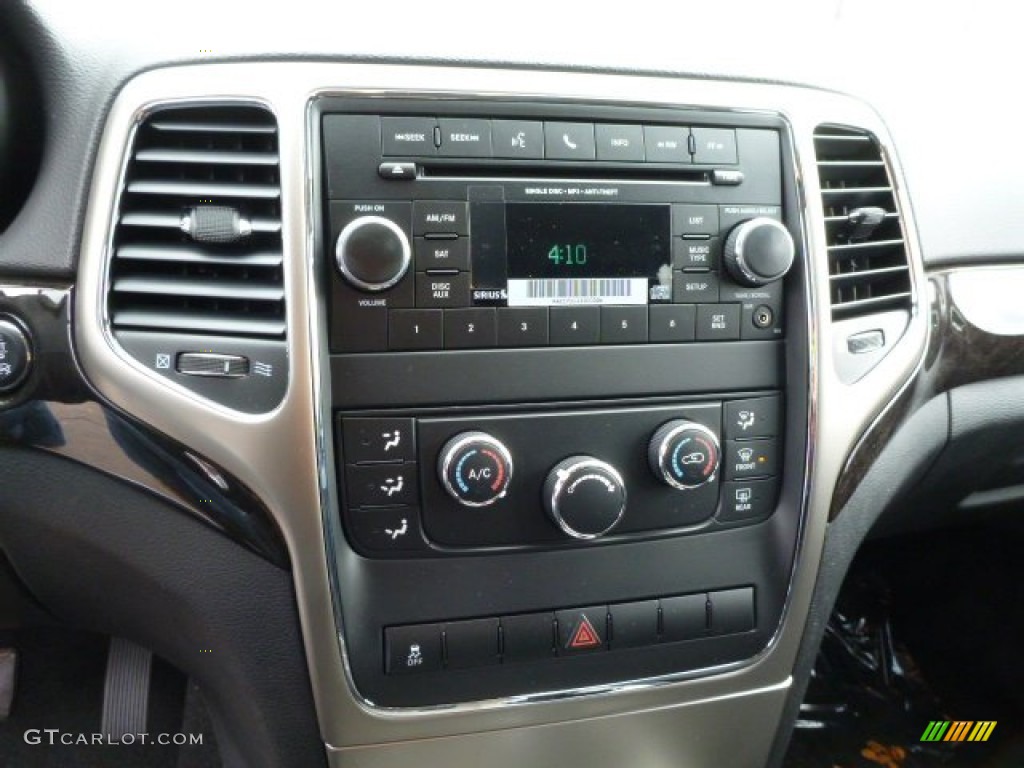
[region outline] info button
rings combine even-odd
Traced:
[[[644,140],[642,127],[638,125],[615,125],[599,124],[595,126],[597,160],[642,162],[644,158]]]

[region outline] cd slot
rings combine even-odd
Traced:
[[[455,164],[432,162],[421,162],[419,166],[418,178],[445,180],[474,179],[587,180],[612,180],[622,182],[670,182],[690,184],[711,185],[710,172],[667,165],[663,166],[651,165],[625,167],[608,164],[588,163],[584,165],[545,163],[541,165],[527,164],[508,164],[490,163],[486,165]]]

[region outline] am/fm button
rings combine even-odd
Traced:
[[[413,228],[415,236],[446,235],[468,235],[468,220],[467,203],[459,201],[415,201],[413,205]]]

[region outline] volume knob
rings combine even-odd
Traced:
[[[335,249],[336,263],[341,273],[348,282],[361,290],[374,292],[386,290],[399,282],[408,270],[411,259],[411,251],[408,238],[403,230],[391,220],[380,216],[363,216],[352,221],[343,228],[338,237]]]
[[[794,241],[788,230],[778,221],[764,216],[739,223],[729,234],[724,247],[723,257],[726,268],[736,282],[747,287],[758,287],[782,278],[792,266],[795,255]]]
[[[613,466],[601,460],[588,456],[580,455],[567,458],[551,469],[544,486],[544,501],[548,514],[564,533],[576,539],[594,539],[607,533],[619,523],[625,510],[626,500],[626,489],[621,475]]]

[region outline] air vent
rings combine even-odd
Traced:
[[[825,124],[815,131],[815,146],[826,228],[833,319],[843,319],[912,306],[912,285],[904,233],[888,169],[876,140],[867,132]]]
[[[108,300],[109,314],[114,331],[151,331],[210,336],[284,339],[285,331],[280,189],[277,125],[272,113],[255,106],[205,106],[161,109],[148,117],[138,128],[121,195],[118,221],[114,236]]]

